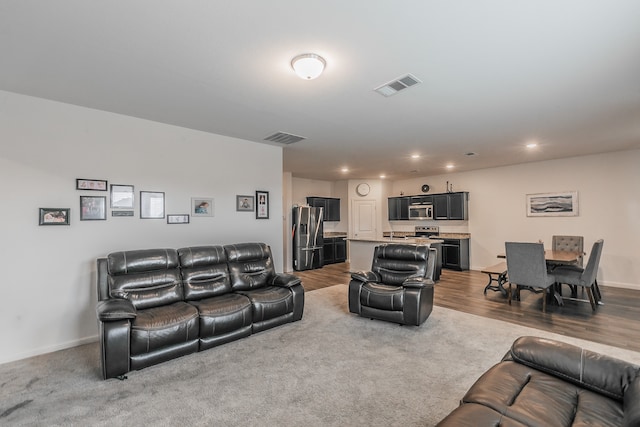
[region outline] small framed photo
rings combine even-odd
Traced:
[[[212,217],[214,216],[213,212],[214,206],[213,207],[214,200],[213,198],[199,197],[192,197],[191,200],[191,215],[195,217]]]
[[[76,179],[76,189],[79,190],[107,191],[107,180],[83,179]]]
[[[112,209],[134,209],[134,185],[120,185],[112,184],[110,187],[110,200]]]
[[[269,219],[269,193],[266,191],[256,191],[256,199],[257,203],[256,214],[256,219]]]
[[[106,220],[106,196],[80,196],[80,221],[91,220]]]
[[[188,224],[189,222],[189,215],[187,214],[168,214],[167,217],[167,224]]]
[[[134,211],[132,210],[112,210],[111,215],[112,213],[112,217],[133,217],[134,215]]]
[[[578,191],[564,191],[566,192],[550,193],[526,194],[526,201],[527,216],[531,217],[548,216],[578,216]]]
[[[39,225],[70,225],[70,208],[39,208]]]
[[[254,196],[242,195],[236,195],[236,211],[240,211],[253,212],[255,208],[254,205]]]
[[[163,219],[165,216],[165,192],[158,192],[140,191],[140,219]]]

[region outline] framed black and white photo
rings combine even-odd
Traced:
[[[255,208],[254,203],[254,196],[242,195],[236,195],[236,211],[253,212]]]
[[[111,184],[110,189],[110,200],[112,209],[134,209],[134,185],[121,185]]]
[[[170,224],[188,224],[189,222],[189,215],[187,214],[168,214],[167,217],[167,223]]]
[[[256,219],[269,219],[269,193],[266,191],[256,191]]]
[[[112,213],[112,217],[133,217],[134,215],[134,211],[132,210],[112,210],[111,215]]]
[[[107,180],[83,179],[76,179],[76,189],[79,190],[105,191],[107,191]]]
[[[39,208],[39,225],[70,225],[70,208]]]
[[[140,191],[140,219],[163,219],[165,216],[165,192],[158,192]]]
[[[80,221],[93,220],[106,220],[106,196],[80,196]]]
[[[578,216],[578,191],[564,191],[566,192],[530,194],[526,194],[526,202],[527,216],[533,217],[546,216]]]
[[[195,217],[214,217],[214,202],[213,198],[207,197],[192,197],[191,200],[191,215]]]

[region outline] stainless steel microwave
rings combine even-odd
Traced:
[[[433,219],[433,205],[409,205],[409,219],[414,220],[428,220]]]

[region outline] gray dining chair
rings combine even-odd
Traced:
[[[584,240],[583,236],[561,235],[552,235],[552,250],[557,251],[567,251],[584,253]],[[576,266],[582,268],[583,264],[583,256],[581,255],[575,262],[565,263],[547,262],[547,267],[553,270],[559,266],[568,265]],[[577,287],[573,285],[569,285],[571,292],[571,298],[577,298]],[[556,291],[562,294],[562,289],[561,285],[558,285]]]
[[[579,286],[586,290],[592,308],[595,312],[597,306],[601,301],[601,294],[597,282],[597,273],[602,252],[603,244],[603,239],[594,242],[586,267],[582,268],[573,266],[560,266],[554,269],[553,273],[558,284],[565,284]],[[580,301],[587,301],[574,298],[570,298]]]
[[[546,305],[548,290],[553,286],[556,281],[554,274],[548,273],[545,258],[543,243],[532,243],[506,242],[505,244],[507,267],[507,273],[509,282],[508,297],[509,304],[511,304],[512,284],[516,286],[516,294],[519,300],[520,289],[526,289],[536,293],[543,292],[542,312],[546,312]]]

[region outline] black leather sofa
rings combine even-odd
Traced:
[[[533,337],[520,337],[515,341],[503,360],[483,374],[462,398],[461,405],[437,425],[441,427],[453,426],[462,427],[502,426],[506,427],[537,426],[551,427],[556,426],[640,426],[640,367],[623,361],[558,341]]]
[[[300,279],[293,275],[275,273],[270,247],[263,243],[244,243],[221,246],[204,246],[176,249],[152,249],[116,252],[97,260],[98,316],[103,378],[123,377],[126,373],[184,355],[216,346],[286,323],[302,319],[304,304],[304,291]]]

